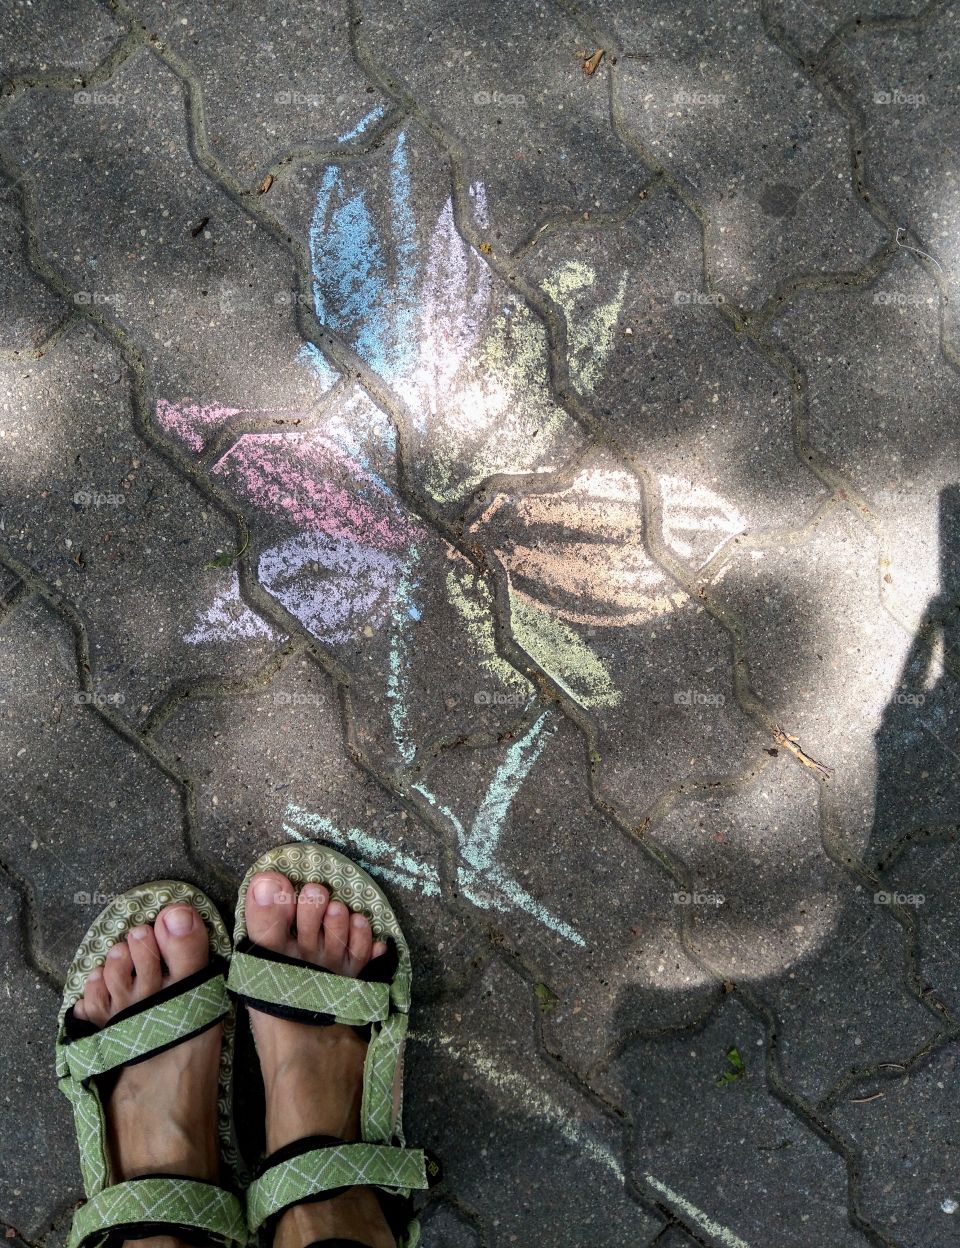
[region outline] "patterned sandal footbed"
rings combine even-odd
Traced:
[[[232,953],[231,938],[214,904],[202,891],[183,881],[162,880],[144,884],[115,897],[94,920],[80,944],[67,974],[58,1021],[56,1068],[60,1087],[74,1107],[81,1167],[87,1203],[78,1210],[77,1221],[82,1223],[84,1211],[108,1190],[110,1179],[103,1112],[95,1085],[86,1087],[72,1074],[67,1053],[70,1038],[73,1007],[82,995],[90,970],[103,967],[109,950],[136,926],[154,923],[162,908],[181,902],[193,906],[203,918],[209,940],[211,962],[226,964]],[[233,1130],[232,1087],[234,1053],[235,1011],[231,1008],[222,1018],[223,1034],[218,1075],[218,1131],[222,1169],[237,1190],[242,1190],[246,1177]],[[221,1225],[232,1220],[234,1196],[224,1191],[222,1201],[214,1194],[215,1217]],[[182,982],[142,1004],[150,1007],[161,997],[175,997],[183,993]],[[201,1184],[192,1189],[184,1179],[186,1208],[194,1206]],[[97,1100],[95,1118],[83,1111],[90,1108],[90,1092]],[[148,1185],[129,1190],[146,1193]],[[142,1006],[123,1013],[134,1015]],[[201,972],[191,981],[205,978]],[[114,1191],[128,1185],[114,1185]]]
[[[402,1206],[409,1218],[409,1194],[426,1185],[426,1160],[419,1150],[404,1149],[400,1097],[394,1102],[394,1087],[399,1088],[412,978],[411,955],[399,923],[385,894],[371,877],[347,857],[324,845],[296,843],[270,849],[249,868],[239,890],[234,937],[236,950],[228,986],[243,999],[266,1001],[268,1007],[309,1022],[340,1021],[359,1028],[371,1026],[371,1039],[365,1064],[360,1143],[327,1140],[318,1149],[316,1140],[297,1141],[264,1161],[247,1193],[248,1221],[251,1231],[274,1223],[278,1211],[305,1200],[323,1199],[323,1194],[306,1195],[300,1177],[285,1190],[286,1172],[278,1162],[299,1157],[303,1170],[328,1173],[329,1191],[364,1183],[379,1187],[400,1248],[416,1248],[421,1230],[415,1218],[396,1226],[396,1216]],[[395,966],[389,984],[334,975],[295,959],[257,956],[247,930],[245,912],[247,893],[253,876],[270,870],[282,874],[298,890],[306,883],[324,884],[333,899],[369,919],[375,940],[388,941]],[[266,991],[246,991],[253,976]]]

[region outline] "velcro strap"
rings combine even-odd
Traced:
[[[268,1169],[249,1186],[247,1193],[247,1220],[250,1231],[254,1232],[274,1215],[295,1204],[327,1192],[360,1185],[373,1185],[404,1197],[428,1185],[425,1156],[423,1151],[368,1143],[345,1143],[334,1146],[309,1150],[297,1156],[281,1161]]]
[[[356,1026],[387,1019],[390,1009],[389,985],[341,976],[304,964],[274,961],[252,953],[234,952],[227,982],[231,992],[252,1002],[260,1001],[311,1014],[332,1015],[340,1022]]]
[[[212,1184],[179,1177],[150,1177],[126,1181],[102,1190],[78,1209],[74,1217],[67,1248],[78,1248],[94,1237],[101,1237],[109,1232],[129,1228],[159,1228],[184,1228],[239,1245],[246,1244],[247,1234],[242,1203],[232,1194]]]
[[[231,1003],[223,975],[216,975],[182,992],[120,1018],[93,1034],[65,1045],[65,1054],[71,1075],[78,1080],[86,1080],[145,1057],[156,1051],[172,1046],[211,1025],[230,1011]]]

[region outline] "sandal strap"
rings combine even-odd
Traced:
[[[362,1135],[365,1140],[384,1143],[395,1141],[404,1144],[400,1099],[395,1100],[398,1068],[402,1060],[409,1019],[407,1014],[394,1013],[379,1027],[372,1028],[364,1066],[361,1113]]]
[[[213,1237],[219,1242],[243,1246],[248,1238],[242,1204],[236,1196],[213,1184],[178,1176],[150,1176],[126,1181],[104,1189],[92,1197],[78,1209],[74,1217],[67,1248],[79,1248],[94,1239],[101,1239],[110,1232],[132,1230],[125,1238],[138,1238],[185,1229]]]
[[[286,1008],[293,1015],[315,1016],[311,1021],[322,1021],[322,1015],[328,1020],[354,1026],[384,1021],[390,1013],[390,988],[388,984],[336,975],[309,964],[289,959],[280,961],[256,953],[236,951],[231,960],[227,984],[231,992],[253,1005],[259,1002]]]
[[[230,1012],[232,1006],[223,974],[215,974],[195,984],[185,979],[183,990],[169,995],[165,992],[122,1014],[97,1032],[79,1039],[72,1040],[63,1047],[70,1074],[76,1080],[85,1081],[139,1060],[184,1041],[211,1026]]]
[[[247,1190],[247,1223],[251,1233],[256,1232],[266,1221],[294,1204],[330,1195],[354,1186],[371,1185],[401,1197],[408,1197],[413,1190],[425,1189],[428,1185],[426,1157],[423,1151],[363,1142],[347,1143],[336,1141],[321,1147],[312,1147],[315,1141],[305,1139],[303,1152],[269,1165]]]

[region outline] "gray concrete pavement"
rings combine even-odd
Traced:
[[[960,1014],[958,575],[960,508],[957,6],[950,3],[609,4],[608,0],[248,2],[7,0],[0,8],[0,891],[1,1218],[11,1243],[56,1248],[81,1192],[68,1111],[53,1087],[52,1049],[59,980],[104,897],[149,877],[187,877],[228,910],[245,865],[267,846],[300,837],[337,844],[379,874],[395,899],[416,956],[416,1008],[407,1077],[407,1134],[440,1156],[445,1176],[424,1209],[425,1248],[693,1248],[946,1248],[960,1241],[956,1076]]]

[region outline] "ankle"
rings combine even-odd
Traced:
[[[278,1222],[272,1248],[305,1248],[326,1238],[344,1237],[354,1239],[372,1248],[395,1248],[396,1242],[388,1226],[375,1192],[369,1188],[352,1188],[325,1201],[297,1205],[286,1211]]]

